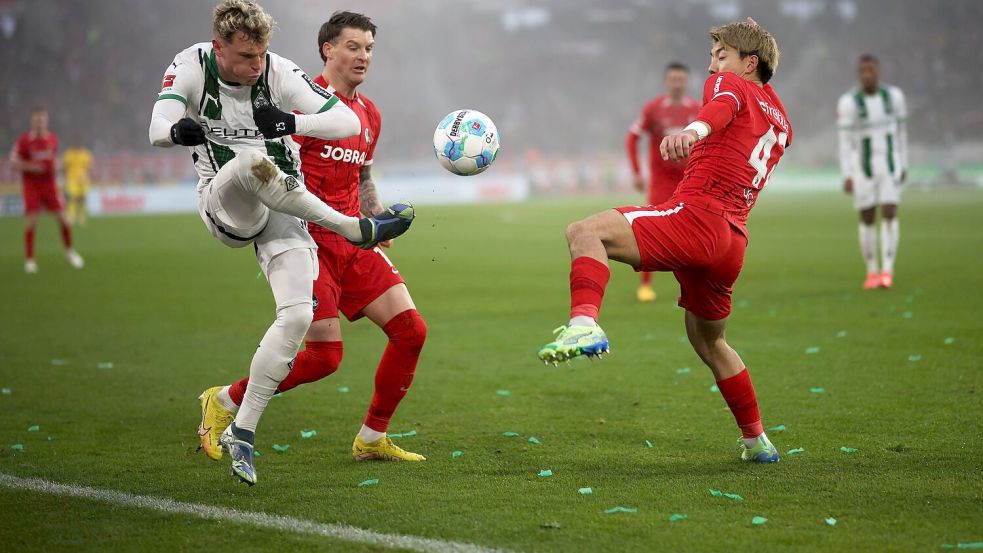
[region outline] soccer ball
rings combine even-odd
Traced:
[[[471,109],[461,109],[448,114],[438,125],[434,133],[433,142],[435,155],[442,166],[454,174],[468,176],[477,174],[486,170],[497,157],[499,150],[499,139],[497,130],[491,119],[482,113]]]

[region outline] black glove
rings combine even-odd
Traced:
[[[266,103],[261,107],[254,110],[254,120],[259,130],[267,140],[287,135],[292,135],[296,132],[295,115],[284,112],[270,104]]]
[[[183,118],[173,125],[170,130],[170,138],[174,144],[188,146],[194,146],[206,143],[205,132],[197,121],[191,118]]]

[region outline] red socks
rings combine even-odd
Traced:
[[[385,432],[393,413],[411,385],[419,357],[427,335],[426,324],[415,309],[410,309],[397,315],[384,325],[383,330],[389,338],[389,342],[383,354],[376,373],[375,384],[375,392],[364,422],[366,426],[378,432]]]
[[[582,256],[572,260],[570,276],[571,308],[570,317],[585,316],[597,320],[603,297],[604,291],[610,277],[610,271],[607,265],[590,257]]]
[[[340,340],[333,342],[307,342],[305,350],[298,353],[293,362],[293,366],[287,376],[278,386],[277,392],[284,392],[301,384],[313,382],[328,376],[337,370],[343,357],[343,344]],[[248,382],[248,376],[231,385],[229,391],[229,396],[236,405],[241,405]]]
[[[738,425],[741,429],[744,438],[754,438],[763,433],[763,428],[756,399],[756,394],[748,371],[746,368],[738,374],[726,379],[717,381],[717,385],[723,397],[734,415]]]
[[[643,285],[648,285],[651,283],[652,277],[652,272],[643,271],[641,273],[640,271],[641,278],[640,278],[642,286]]]
[[[72,249],[72,236],[70,226],[66,225],[61,225],[61,234],[63,243],[65,249]]]
[[[34,255],[35,229],[33,226],[29,227],[25,230],[25,237],[26,259],[33,259]]]

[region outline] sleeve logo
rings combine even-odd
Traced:
[[[175,74],[169,74],[164,77],[162,84],[162,90],[168,89],[172,87],[176,76]]]

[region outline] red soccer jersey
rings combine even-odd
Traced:
[[[301,167],[307,188],[330,206],[345,215],[358,216],[361,208],[359,198],[360,171],[362,167],[372,164],[374,152],[381,129],[381,114],[373,103],[363,95],[358,94],[353,98],[347,98],[339,94],[324,80],[323,76],[319,76],[313,81],[333,93],[357,115],[361,123],[361,132],[357,135],[343,139],[331,140],[294,136],[300,144]]]
[[[721,214],[743,234],[747,236],[746,223],[749,212],[792,138],[792,129],[781,101],[769,85],[761,87],[732,73],[720,73],[709,76],[704,87],[704,105],[696,119],[707,123],[711,128],[711,134],[693,146],[684,177],[677,190],[675,197],[686,204],[704,207]]]
[[[674,186],[682,178],[686,163],[663,160],[660,153],[660,145],[664,136],[679,132],[695,119],[701,105],[694,98],[684,97],[680,104],[673,104],[669,96],[659,96],[645,104],[639,116],[630,128],[626,146],[634,174],[639,172],[636,143],[638,136],[647,134],[649,143],[648,154],[650,173],[653,184],[659,181],[671,181]]]
[[[15,156],[23,161],[32,162],[39,162],[44,165],[45,171],[39,174],[22,171],[22,181],[24,186],[55,186],[55,163],[57,158],[58,142],[57,136],[51,132],[39,135],[29,131],[18,136],[14,150]]]

